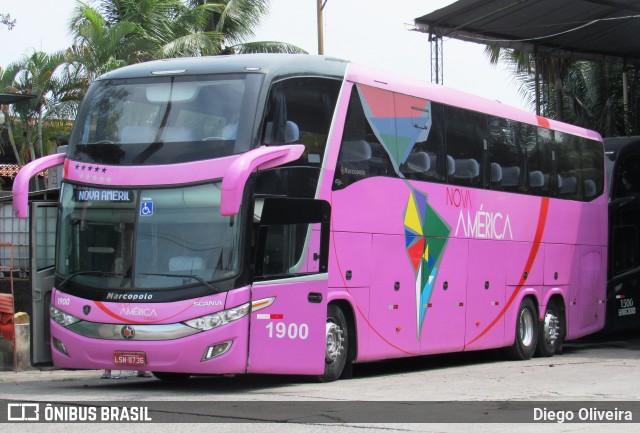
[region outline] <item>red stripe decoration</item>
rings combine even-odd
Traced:
[[[161,321],[170,319],[180,314],[189,309],[192,305],[188,304],[182,309],[177,311],[173,315],[162,318],[159,318],[155,320],[145,320],[143,321],[130,319],[123,316],[115,312],[110,310],[103,302],[98,301],[94,301],[94,303],[98,308],[111,317],[117,320],[125,323],[134,324],[152,324],[161,322]]]
[[[518,293],[525,283],[524,273],[529,273],[532,267],[540,247],[548,213],[549,198],[541,198],[541,203],[537,227],[533,243],[521,277],[518,284],[510,296],[505,305],[495,319],[478,335],[467,344],[470,345],[477,341],[489,331],[505,314],[508,309],[514,301]]]
[[[550,129],[550,123],[548,119],[540,116],[536,116],[538,121],[538,125],[545,128]]]

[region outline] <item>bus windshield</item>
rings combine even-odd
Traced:
[[[107,164],[134,165],[155,165],[209,159],[240,153],[250,149],[250,131],[245,138],[242,133],[251,129],[257,96],[262,76],[255,74],[224,74],[215,76],[180,76],[109,80],[99,80],[90,89],[84,107],[77,117],[75,129],[70,140],[70,156],[79,161]]]
[[[58,277],[78,284],[109,289],[159,289],[198,284],[225,279],[238,273],[238,248],[239,224],[230,217],[219,216],[220,182],[202,185],[167,189],[139,190],[91,188],[64,184],[61,197],[61,211],[57,260]]]

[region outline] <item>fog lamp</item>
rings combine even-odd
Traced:
[[[217,344],[207,347],[200,362],[203,362],[221,355],[227,352],[230,348],[232,344],[232,341],[225,341],[227,342]]]
[[[62,342],[54,337],[53,338],[52,337],[54,349],[55,348],[60,352],[65,355],[69,357],[69,355],[65,346]]]

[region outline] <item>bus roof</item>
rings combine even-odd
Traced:
[[[266,74],[273,77],[305,74],[343,79],[348,61],[330,57],[293,54],[242,54],[244,55],[214,56],[168,59],[140,63],[124,67],[104,74],[98,79],[114,79],[147,77],[151,75],[179,75],[258,72]]]
[[[602,141],[601,136],[596,132],[583,128],[535,115],[529,112],[478,96],[413,78],[349,62],[345,60],[324,56],[297,54],[242,54],[244,55],[212,56],[158,60],[131,65],[104,74],[98,79],[117,79],[167,75],[182,75],[224,73],[244,73],[251,72],[267,74],[271,80],[289,76],[317,76],[343,79],[467,109],[555,130],[595,140]]]

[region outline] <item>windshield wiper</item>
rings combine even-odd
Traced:
[[[121,273],[117,273],[102,271],[98,271],[92,270],[94,271],[79,271],[71,274],[58,285],[61,290],[66,284],[77,276],[86,275],[108,276],[112,276],[125,277],[126,275]]]
[[[160,273],[140,273],[137,275],[156,276],[172,277],[181,278],[185,278],[194,279],[206,286],[210,289],[215,292],[222,292],[223,290],[219,288],[214,286],[207,282],[202,278],[196,275],[184,274]]]

